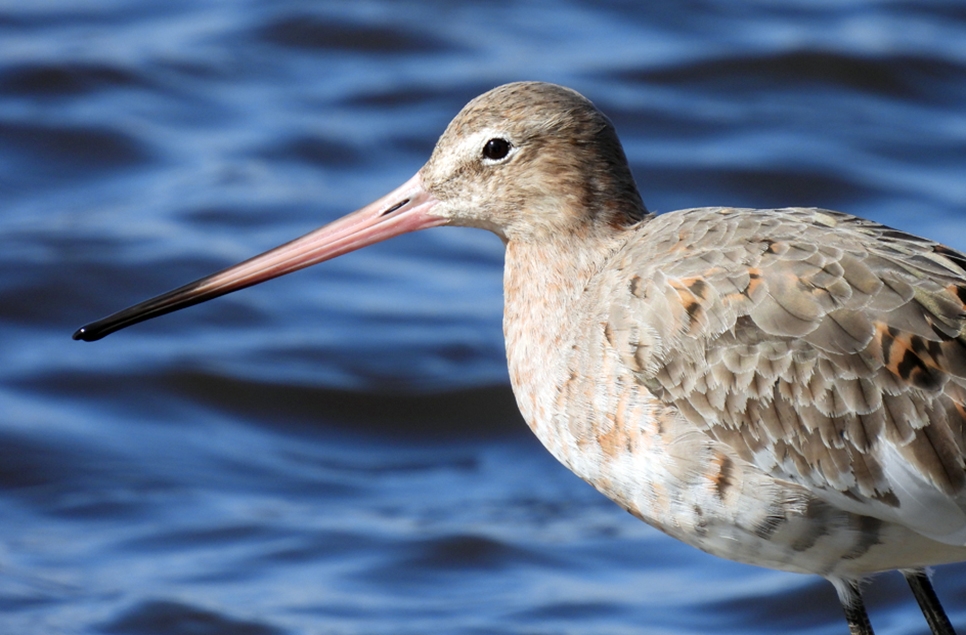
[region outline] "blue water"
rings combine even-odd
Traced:
[[[27,634],[526,634],[845,633],[832,588],[822,580],[728,563],[679,544],[625,514],[551,460],[521,423],[508,388],[500,324],[502,245],[488,233],[445,228],[408,236],[89,344],[70,341],[72,330],[86,322],[281,243],[378,197],[417,171],[447,122],[469,98],[507,80],[538,79],[570,85],[593,99],[617,124],[645,200],[656,212],[703,205],[832,207],[966,247],[966,7],[959,1],[555,2],[300,2],[292,1],[0,0],[0,576],[0,632]],[[925,624],[899,576],[887,574],[868,587],[868,606],[879,634],[925,633]],[[939,567],[935,584],[955,623],[966,630],[966,566]]]

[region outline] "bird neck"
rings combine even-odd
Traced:
[[[586,289],[611,256],[626,239],[627,230],[619,232],[612,230],[602,236],[569,234],[537,241],[511,241],[507,243],[504,277],[504,332],[510,376],[520,410],[528,424],[541,437],[538,427],[547,420],[546,413],[554,398],[554,388],[566,373],[566,356],[580,336],[580,308]]]

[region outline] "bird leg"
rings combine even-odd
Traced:
[[[930,628],[933,635],[955,635],[953,628],[936,594],[925,570],[917,569],[902,570],[902,573],[909,584]]]
[[[847,621],[850,635],[874,635],[874,633],[859,590],[859,580],[854,580],[838,578],[827,578],[835,587]]]

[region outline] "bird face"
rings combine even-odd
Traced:
[[[485,228],[499,235],[505,241],[537,241],[567,233],[578,233],[595,224],[630,224],[645,213],[612,124],[586,98],[567,88],[535,82],[521,82],[498,87],[471,101],[452,121],[440,139],[428,163],[418,172],[425,186],[439,202],[432,213],[446,220],[448,224]],[[629,192],[631,205],[617,201],[626,201]]]

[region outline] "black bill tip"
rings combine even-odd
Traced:
[[[188,284],[171,291],[135,305],[83,326],[73,333],[72,340],[92,342],[99,340],[115,332],[144,321],[194,305],[230,292],[238,288],[225,288],[198,293],[198,289],[206,279],[202,279]]]
[[[72,336],[72,339],[76,341],[95,341],[101,339],[105,335],[99,334],[92,328],[92,325],[86,325],[76,330]]]

